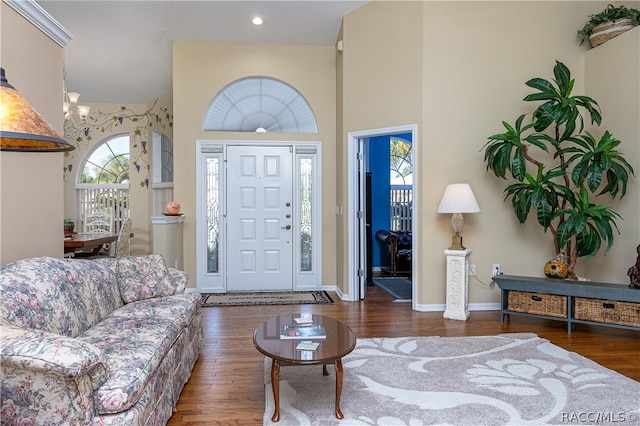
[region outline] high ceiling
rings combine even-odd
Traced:
[[[140,0],[136,1],[54,0],[39,0],[38,4],[71,33],[74,37],[64,49],[65,73],[68,90],[81,93],[80,102],[147,103],[172,90],[172,41],[177,40],[326,45],[335,45],[343,16],[367,3],[368,0],[335,1],[331,0],[261,1],[196,1],[192,0],[168,1]],[[265,21],[262,26],[254,26],[250,20],[258,15]]]

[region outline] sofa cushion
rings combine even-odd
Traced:
[[[192,317],[196,314],[202,302],[202,297],[200,293],[182,293],[166,297],[146,299],[128,304],[117,310],[112,313],[111,317],[142,317],[159,316],[173,319],[177,327],[182,328],[188,326]]]
[[[118,282],[122,299],[127,303],[133,302],[150,298],[172,295],[175,291],[175,287],[172,283],[168,269],[162,255],[151,255],[121,258],[117,262]]]
[[[171,280],[174,286],[175,290],[174,294],[183,293],[185,289],[188,282],[189,276],[186,272],[172,268],[168,267]]]
[[[104,351],[109,370],[109,377],[97,391],[96,409],[101,414],[117,413],[131,408],[143,394],[152,375],[158,374],[157,370],[168,351],[197,313],[202,298],[199,293],[187,293],[168,297],[146,299],[128,304],[113,313],[113,315],[84,333],[79,338],[96,346]]]
[[[97,263],[87,260],[74,260],[46,257],[39,257],[20,260],[4,265],[0,271],[0,316],[12,324],[21,327],[46,331],[74,338],[107,316],[115,309],[123,305],[119,292],[117,281],[111,266],[105,263]]]

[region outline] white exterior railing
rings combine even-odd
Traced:
[[[77,232],[81,232],[84,228],[84,219],[87,214],[101,211],[106,212],[112,215],[114,223],[112,225],[113,232],[118,232],[129,215],[129,184],[76,184],[76,228]]]
[[[398,231],[411,231],[412,217],[412,185],[391,185],[390,192],[390,212],[391,230]]]

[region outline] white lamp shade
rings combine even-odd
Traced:
[[[465,183],[448,184],[437,211],[439,213],[477,213],[481,212],[473,193],[469,184]]]
[[[70,103],[73,104],[77,104],[80,94],[76,92],[68,92],[67,95]]]
[[[78,113],[82,119],[86,119],[90,112],[90,106],[80,105],[78,107]]]

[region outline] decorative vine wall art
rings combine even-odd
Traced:
[[[65,153],[64,166],[64,174],[65,178],[77,165],[80,156],[86,155],[86,150],[98,136],[102,139],[114,134],[123,133],[128,133],[130,137],[130,160],[136,171],[140,176],[139,186],[149,188],[151,163],[149,155],[149,143],[153,130],[172,137],[169,131],[173,126],[173,117],[165,106],[157,106],[158,100],[157,98],[152,105],[145,112],[137,113],[132,109],[124,105],[114,112],[105,112],[101,111],[91,112],[83,126],[77,126],[69,119],[65,119],[64,128],[64,138],[76,147],[76,150]]]

